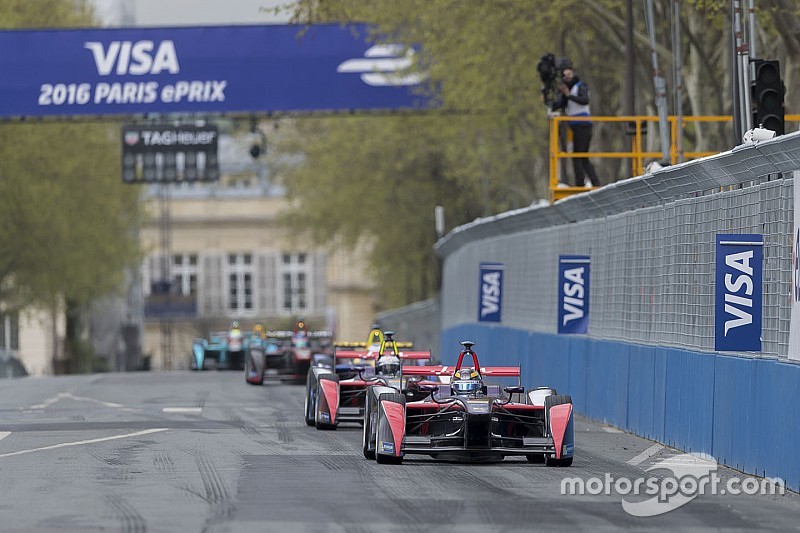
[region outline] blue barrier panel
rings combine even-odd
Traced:
[[[715,358],[715,376],[713,456],[719,461],[741,470],[754,471],[756,465],[750,452],[753,426],[756,422],[757,414],[753,411],[754,403],[758,401],[755,392],[756,360],[719,354]]]
[[[654,434],[653,424],[655,385],[654,363],[655,364],[654,348],[642,345],[630,345],[629,350],[628,401],[628,422],[626,428],[641,435],[652,439]]]
[[[546,370],[544,375],[545,381],[540,384],[556,388],[557,392],[561,394],[571,394],[569,387],[569,374],[571,353],[570,350],[570,343],[556,335],[542,335],[538,336],[536,342],[546,344],[548,348],[546,358],[544,365]]]
[[[588,342],[587,395],[590,416],[619,427],[625,427],[627,423],[628,345],[590,339]]]
[[[788,487],[796,491],[800,489],[800,457],[797,452],[797,443],[800,430],[800,412],[797,407],[800,403],[800,391],[798,385],[800,381],[800,366],[769,360],[759,360],[756,366],[756,392],[752,398],[754,411],[757,415],[757,423],[751,428],[742,428],[743,431],[749,429],[753,434],[753,446],[750,451],[755,455],[760,474],[772,477],[776,476],[785,479]]]
[[[564,342],[569,342],[569,357],[570,361],[569,374],[569,381],[567,390],[571,394],[575,409],[579,412],[586,413],[588,409],[587,390],[588,372],[586,343],[584,339],[574,338],[566,339],[563,337],[557,337]]]
[[[674,349],[664,349],[667,363],[664,436],[667,444],[691,452],[703,452],[711,454],[713,441],[714,369],[715,358],[714,354],[704,354]]]
[[[670,348],[601,341],[583,337],[567,337],[494,326],[461,325],[442,332],[442,345],[451,347],[443,361],[454,364],[459,340],[466,338],[477,341],[482,364],[514,365],[518,356],[523,362],[523,382],[526,386],[549,385],[572,397],[577,411],[585,416],[626,428],[638,434],[686,451],[710,453],[720,462],[753,474],[783,478],[790,489],[800,490],[800,455],[795,452],[800,429],[800,365],[717,354],[702,353]]]
[[[652,438],[660,442],[666,442],[665,433],[665,424],[667,404],[666,395],[667,377],[667,355],[665,349],[661,348],[654,349],[653,382],[653,431],[654,433]]]

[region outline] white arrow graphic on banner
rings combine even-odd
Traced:
[[[340,64],[337,68],[338,73],[362,73],[361,78],[365,83],[371,86],[401,86],[416,85],[427,78],[427,74],[420,73],[398,74],[396,72],[405,70],[412,66],[415,53],[413,49],[409,49],[403,53],[404,47],[400,45],[376,45],[369,48],[365,53],[365,59],[350,59]]]

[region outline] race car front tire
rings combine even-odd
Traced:
[[[309,371],[306,381],[306,391],[304,409],[304,419],[307,426],[315,426],[316,396],[315,398],[316,390],[316,380],[313,372]]]
[[[572,404],[572,400],[570,395],[555,394],[545,397],[545,411],[548,415],[548,428],[549,426],[549,411],[551,407],[564,404]],[[555,467],[570,467],[573,463],[573,457],[562,458],[558,459],[553,455],[547,455],[545,458],[545,462],[546,466]]]
[[[369,443],[373,442],[372,433],[372,409],[374,393],[369,389],[367,389],[366,393],[364,413],[364,419],[362,422],[363,429],[362,434],[362,452],[364,457],[369,460],[376,460],[375,449],[369,450]]]
[[[321,381],[325,380],[339,382],[339,377],[337,374],[330,373],[326,374],[321,374],[316,377],[316,397],[314,409],[315,423],[317,430],[337,430],[337,423],[333,420],[329,423],[322,422],[317,419],[318,409],[317,403],[324,394]]]
[[[377,400],[379,403],[377,410],[377,427],[380,428],[381,419],[387,418],[380,406],[380,402],[387,401],[394,403],[405,404],[405,396],[400,393],[382,393]],[[376,454],[375,458],[378,464],[391,464],[398,465],[403,462],[403,455],[397,456],[378,453],[379,447],[379,431],[375,431],[375,446]],[[400,443],[395,443],[396,446],[401,446],[402,442]]]
[[[252,361],[248,354],[245,356],[244,369],[245,381],[251,385],[263,385],[263,376],[262,380],[252,381],[248,378],[251,371]]]

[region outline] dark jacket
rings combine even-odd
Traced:
[[[581,81],[578,76],[574,76],[568,86],[571,90],[576,84],[580,84],[577,95],[564,95],[563,93],[559,93],[552,105],[552,110],[565,109],[569,100],[571,100],[581,105],[587,105],[589,102],[589,89],[587,84]]]

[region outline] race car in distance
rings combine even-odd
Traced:
[[[364,419],[364,404],[367,388],[379,384],[401,388],[402,376],[401,366],[403,362],[412,361],[431,360],[431,351],[401,351],[401,347],[411,347],[412,343],[400,343],[394,340],[391,330],[383,333],[378,329],[373,329],[367,342],[367,350],[355,350],[349,349],[353,343],[348,343],[344,346],[337,345],[334,350],[332,367],[312,366],[309,370],[306,382],[306,398],[304,408],[304,417],[307,425],[315,426],[319,429],[336,429],[341,422],[349,422],[362,423]],[[376,346],[374,340],[380,341]]]
[[[191,366],[192,370],[204,370],[211,366],[218,369],[234,369],[239,370],[243,368],[244,357],[246,350],[247,339],[242,333],[238,322],[234,321],[228,331],[211,331],[208,338],[198,338],[193,341]]]
[[[244,362],[246,383],[260,385],[267,379],[287,380],[296,383],[303,383],[311,363],[312,357],[323,357],[330,354],[330,344],[332,333],[324,330],[316,331],[308,331],[305,322],[301,320],[295,324],[293,330],[266,331],[262,343],[249,343]]]
[[[371,386],[367,391],[362,442],[363,455],[380,463],[400,464],[405,454],[423,454],[442,459],[501,460],[506,456],[525,456],[529,462],[544,462],[549,466],[569,466],[573,463],[574,445],[573,414],[571,396],[557,394],[554,389],[545,386],[526,391],[520,384],[520,367],[481,367],[471,341],[463,341],[456,366],[420,366],[403,368],[403,376],[451,376],[449,383],[419,382],[409,380],[404,388],[383,384]],[[516,378],[516,385],[502,387],[488,382],[494,378]]]

